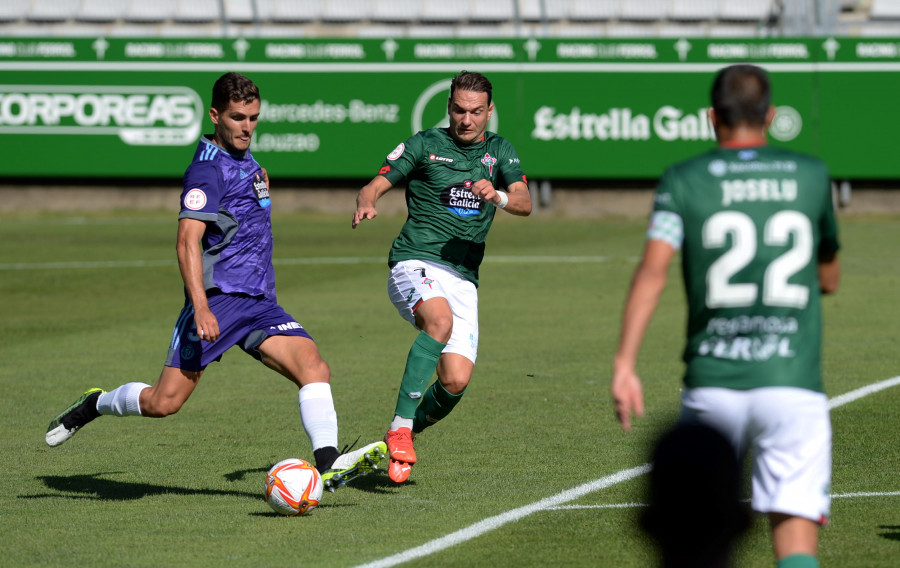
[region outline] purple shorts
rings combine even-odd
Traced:
[[[219,322],[220,336],[215,342],[201,341],[197,333],[194,317],[193,305],[187,300],[176,323],[165,365],[189,371],[201,371],[212,362],[220,360],[225,351],[236,345],[255,358],[261,360],[259,345],[271,335],[285,335],[312,338],[300,324],[276,302],[262,298],[243,295],[218,293],[208,297],[209,307]]]

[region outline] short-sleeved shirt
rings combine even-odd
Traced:
[[[272,236],[270,199],[260,166],[248,151],[241,155],[232,155],[210,141],[209,137],[203,137],[185,174],[179,219],[188,218],[204,221],[207,225],[202,241],[203,278],[205,289],[264,297],[276,302],[274,269],[272,262],[273,240]]]
[[[838,231],[832,203],[831,183],[825,165],[816,158],[780,149],[763,146],[736,149],[720,148],[669,168],[659,182],[648,236],[682,248],[682,268],[688,303],[687,342],[683,357],[687,365],[684,379],[687,387],[722,387],[742,390],[761,387],[790,386],[822,392],[821,355],[821,316],[818,260],[839,250]]]
[[[495,205],[471,194],[472,183],[488,178],[498,190],[519,181],[527,182],[515,150],[509,141],[491,132],[486,132],[483,140],[467,145],[457,144],[446,128],[433,128],[418,133],[396,147],[387,157],[379,173],[395,185],[404,180],[408,182],[406,193],[408,217],[398,237],[394,240],[389,256],[389,262],[404,260],[429,260],[450,266],[478,286],[479,267],[485,253],[485,240],[496,212]]]

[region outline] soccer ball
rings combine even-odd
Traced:
[[[265,484],[265,497],[267,502],[273,510],[282,515],[300,516],[305,514],[317,507],[323,493],[324,486],[320,474],[313,465],[303,459],[289,458],[275,464],[267,473]]]

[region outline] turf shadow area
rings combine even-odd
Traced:
[[[253,492],[181,487],[165,485],[125,482],[108,479],[100,476],[114,475],[121,472],[102,472],[100,473],[63,476],[39,476],[35,478],[47,488],[59,492],[30,495],[19,495],[24,499],[53,498],[87,499],[117,501],[135,500],[151,496],[168,494],[179,495],[216,495],[260,499],[260,493]]]

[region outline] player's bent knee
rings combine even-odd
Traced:
[[[423,331],[436,340],[445,343],[449,340],[452,334],[453,322],[452,314],[449,316],[439,316],[425,321],[421,327]]]
[[[161,418],[175,414],[181,409],[183,402],[173,399],[164,399],[160,400],[160,398],[151,396],[141,403],[141,412],[142,416],[157,418]]]
[[[319,382],[330,383],[330,367],[324,360],[320,359],[309,371],[309,382]]]

